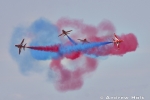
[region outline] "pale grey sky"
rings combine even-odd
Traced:
[[[150,15],[149,11],[150,7],[150,1],[148,0],[90,0],[35,0],[25,0],[12,0],[14,1],[6,0],[0,0],[0,47],[1,45],[0,54],[1,54],[0,61],[0,100],[61,100],[100,100],[100,96],[144,96],[146,100],[150,99],[149,92],[150,94],[150,80],[149,82],[150,70],[149,60],[150,52],[150,47],[148,43],[150,43],[150,27]],[[81,89],[73,91],[68,91],[64,93],[57,91],[52,83],[47,80],[47,69],[41,73],[37,73],[33,72],[26,76],[21,73],[18,65],[16,61],[10,56],[9,50],[10,40],[15,27],[20,26],[18,25],[29,26],[33,22],[42,17],[43,17],[49,20],[54,23],[62,17],[67,17],[84,20],[84,23],[95,25],[99,24],[103,19],[110,20],[114,25],[116,29],[117,34],[133,32],[138,40],[139,46],[135,52],[131,52],[126,54],[122,57],[118,56],[110,56],[105,60],[100,60],[97,70],[89,75],[85,79],[83,87]],[[46,61],[43,66],[50,64]]]

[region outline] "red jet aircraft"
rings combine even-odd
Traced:
[[[23,47],[24,38],[21,43],[17,45],[14,45],[19,48],[19,55],[21,52],[22,47],[25,51],[25,49],[26,43]]]
[[[58,37],[62,35],[66,36],[65,35],[69,34],[69,32],[73,31],[71,30],[68,31],[62,30],[62,34],[61,33]]]
[[[84,43],[82,44],[86,43],[90,43],[86,40],[88,39],[82,39],[84,40],[80,39],[77,39],[80,40],[82,42]]]
[[[119,40],[116,34],[114,32],[114,36],[115,38],[113,40],[114,46],[116,44],[118,49],[120,49],[119,45],[122,41],[123,43],[123,40]]]

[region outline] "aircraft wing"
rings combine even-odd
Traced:
[[[70,30],[66,32],[71,32],[73,30]]]
[[[21,48],[19,48],[19,55],[21,52]]]
[[[114,36],[117,38],[118,38],[116,34],[114,32]]]
[[[24,39],[23,39],[20,45],[22,45],[24,41]]]
[[[63,35],[63,33],[58,36],[58,37],[62,35]]]
[[[112,37],[113,41],[114,43],[115,41],[114,37],[113,39]]]
[[[116,34],[114,32],[115,40],[119,40]]]

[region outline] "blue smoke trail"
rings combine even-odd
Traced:
[[[84,52],[85,56],[88,56],[93,58],[100,57],[98,55],[94,54],[89,54],[86,52]],[[77,45],[77,44],[72,38],[67,35],[67,36],[70,41],[71,42],[75,45]],[[106,60],[106,55],[105,58]],[[97,48],[99,48],[98,46]],[[102,58],[102,57],[101,56],[101,58]],[[104,57],[103,58],[104,60]]]
[[[60,46],[59,53],[64,54],[66,54],[74,52],[80,51],[83,52],[81,51],[85,52],[84,51],[89,49],[92,48],[101,46],[112,43],[113,42],[91,42],[93,43],[79,44],[71,46]]]
[[[72,42],[75,46],[77,43],[76,42],[67,35],[67,36],[71,43]]]
[[[93,54],[89,54],[86,52],[84,52],[84,55],[92,58],[98,58],[98,57],[104,60],[105,59],[109,57],[103,56],[97,56],[99,55],[95,54],[96,52],[96,50]],[[70,41],[71,42],[73,43],[71,44],[77,45],[77,44],[72,38],[67,35],[67,36]],[[97,46],[98,50],[103,50],[101,49],[98,47]],[[110,41],[109,39],[108,41]],[[97,50],[97,52],[98,52],[98,51]]]

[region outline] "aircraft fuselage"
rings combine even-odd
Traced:
[[[21,48],[25,46],[19,45],[14,45],[19,48]]]

